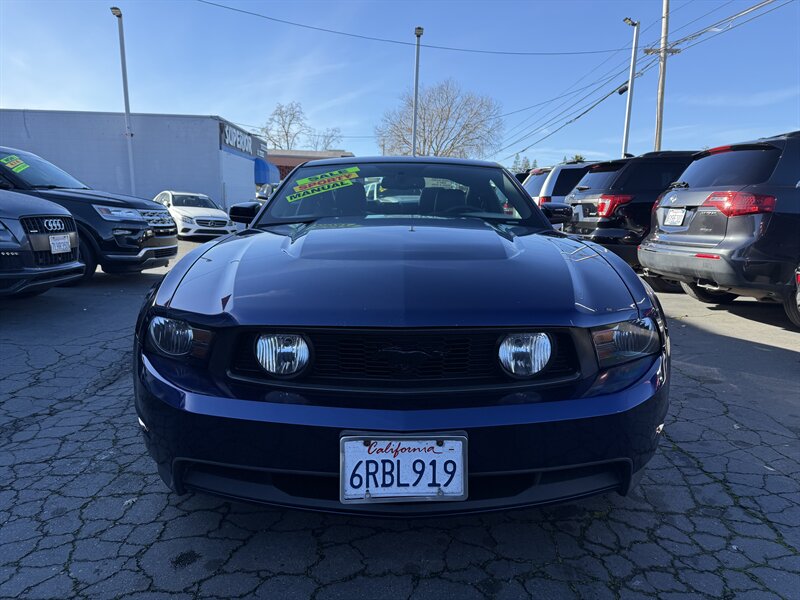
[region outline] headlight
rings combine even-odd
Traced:
[[[100,205],[93,205],[93,207],[100,215],[103,219],[112,221],[125,220],[145,220],[137,209],[124,208]]]
[[[15,242],[16,240],[9,228],[6,227],[4,223],[0,220],[0,241],[9,242]]]
[[[592,334],[595,347],[601,369],[630,361],[659,352],[661,344],[658,328],[653,319],[648,317],[631,321],[627,321],[593,329]]]
[[[181,217],[181,221],[185,224],[191,224],[191,225],[195,224],[195,222],[193,218],[186,216],[182,215]]]
[[[499,360],[506,371],[518,377],[528,377],[534,375],[543,369],[549,361],[552,351],[552,344],[549,336],[544,333],[509,334],[502,342],[499,349]]]
[[[256,355],[259,363],[267,372],[277,375],[292,375],[301,371],[307,364],[309,360],[309,349],[307,344],[301,336],[292,334],[266,334],[259,337],[256,343]]]
[[[193,330],[186,322],[157,316],[151,320],[149,327],[149,332],[151,340],[160,351],[168,355],[175,356],[187,355],[192,350],[193,334]]]

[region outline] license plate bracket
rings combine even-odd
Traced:
[[[467,440],[465,433],[392,434],[374,433],[345,434],[340,437],[340,500],[343,504],[436,501],[464,501],[468,495]]]
[[[70,237],[67,233],[63,235],[49,235],[49,242],[51,254],[67,253],[71,251]]]
[[[669,208],[664,220],[664,225],[671,226],[681,226],[683,223],[685,217],[686,211],[684,208]]]

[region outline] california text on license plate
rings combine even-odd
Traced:
[[[465,435],[444,434],[404,435],[346,435],[340,438],[340,499],[343,503],[396,502],[455,500],[465,500],[467,496],[467,439]]]
[[[679,226],[683,224],[685,213],[685,209],[681,208],[677,209],[672,208],[668,210],[664,220],[664,225]]]
[[[51,254],[56,254],[70,252],[71,248],[69,235],[50,235],[49,239]]]

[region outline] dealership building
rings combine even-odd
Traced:
[[[266,183],[277,183],[280,178],[278,168],[267,160],[266,143],[260,138],[217,116],[205,116],[131,113],[131,151],[133,162],[133,182],[129,164],[128,141],[123,113],[0,109],[0,145],[32,152],[53,163],[93,188],[113,192],[152,198],[164,190],[180,190],[206,194],[224,207],[254,199],[256,187]]]

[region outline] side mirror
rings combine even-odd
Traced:
[[[246,202],[233,205],[230,207],[229,212],[230,219],[235,222],[247,224],[251,223],[261,209],[262,205],[258,202]]]
[[[544,203],[539,207],[551,224],[562,224],[571,221],[573,213],[573,209],[570,205],[562,203]]]

